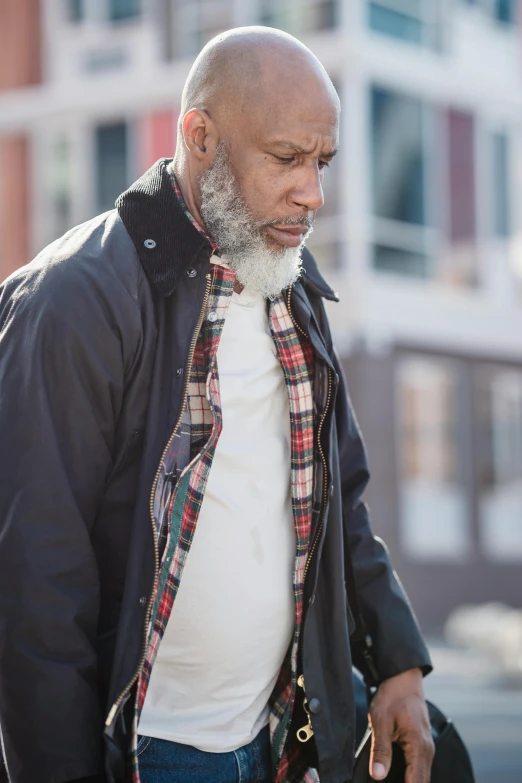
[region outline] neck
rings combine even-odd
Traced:
[[[207,232],[207,229],[204,221],[200,213],[199,207],[197,203],[192,185],[189,171],[185,161],[176,156],[172,164],[173,171],[185,202],[190,212],[199,225]]]

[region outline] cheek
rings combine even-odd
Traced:
[[[287,178],[278,173],[270,162],[262,160],[248,169],[243,180],[242,189],[248,208],[255,217],[260,220],[270,220],[281,214],[281,206],[285,201],[287,189]]]

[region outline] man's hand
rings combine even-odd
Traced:
[[[389,773],[392,757],[392,741],[401,746],[405,755],[406,768],[405,783],[429,783],[434,750],[429,718],[424,696],[421,669],[412,669],[382,682],[371,703],[369,716],[372,729],[372,742],[370,762],[370,774],[374,780],[383,780]]]

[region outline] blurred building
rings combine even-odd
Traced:
[[[520,606],[522,543],[522,41],[517,0],[92,0],[0,0],[0,279],[71,226],[112,207],[115,196],[159,157],[172,155],[181,89],[194,56],[209,38],[229,27],[258,23],[282,28],[300,37],[320,57],[337,86],[343,105],[342,149],[325,178],[326,203],[310,242],[327,278],[340,293],[341,303],[329,308],[353,399],[366,438],[374,475],[368,495],[376,529],[384,538],[426,628],[436,629],[456,604],[497,598]]]

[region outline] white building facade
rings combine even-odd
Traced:
[[[343,104],[340,154],[325,176],[325,203],[310,243],[328,280],[340,294],[341,301],[329,310],[356,409],[366,438],[373,472],[369,496],[376,531],[384,536],[424,624],[437,628],[452,607],[464,601],[497,598],[516,604],[522,555],[522,69],[520,10],[515,0],[113,0],[42,0],[42,84],[0,94],[0,135],[25,134],[30,146],[30,244],[34,253],[71,226],[113,206],[114,197],[159,157],[173,154],[181,89],[194,57],[206,41],[225,28],[266,23],[297,35],[317,54],[334,80]]]

